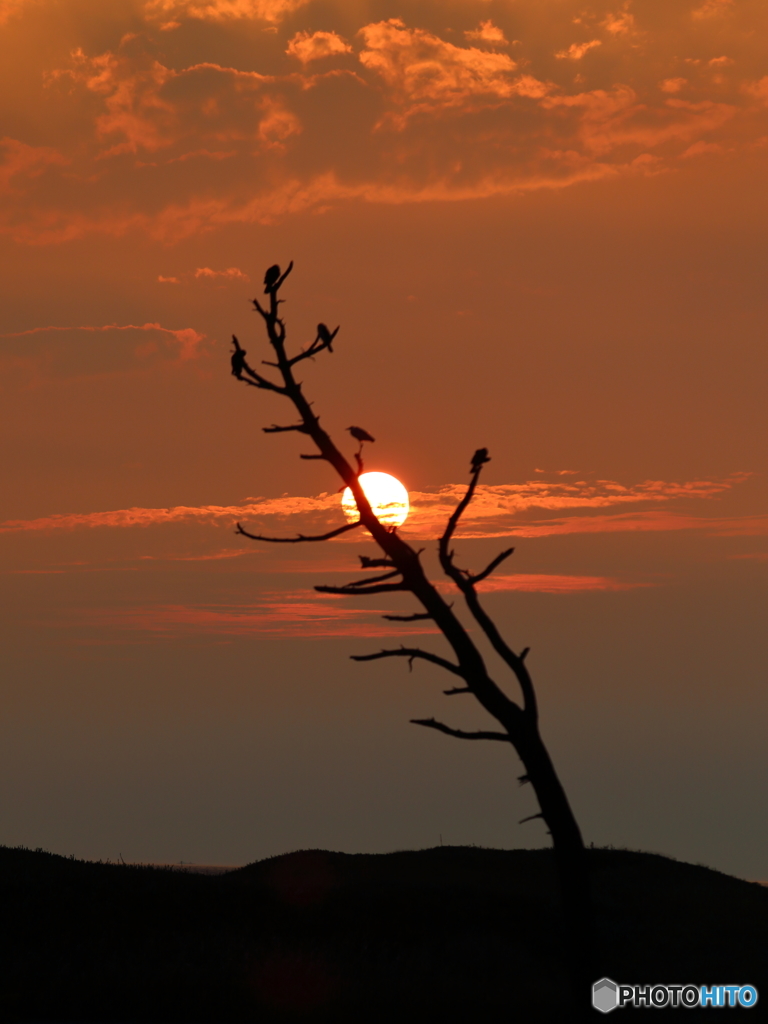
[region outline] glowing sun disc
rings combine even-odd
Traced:
[[[408,492],[401,482],[391,475],[383,472],[367,472],[358,477],[363,491],[371,506],[373,513],[382,525],[399,527],[405,520],[409,511],[409,503]],[[346,488],[341,499],[342,508],[348,521],[353,522],[359,518],[356,502],[350,488]]]

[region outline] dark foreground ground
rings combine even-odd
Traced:
[[[270,859],[218,876],[196,875],[177,870],[83,862],[42,852],[0,847],[0,1016],[4,1021],[53,1022],[300,1022],[454,1022],[568,1022],[552,860],[549,851],[502,851],[473,848],[445,848],[380,855],[351,855],[310,850]],[[768,1020],[768,888],[655,855],[611,850],[590,850],[600,944],[599,973],[624,983],[753,984],[763,997],[753,1010],[721,1010],[726,1014],[749,1014],[748,1021]],[[647,1014],[674,1013],[687,1020],[714,1010],[647,1010]],[[617,1010],[619,1021],[640,1011]]]

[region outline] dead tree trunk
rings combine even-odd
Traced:
[[[532,784],[539,804],[539,813],[550,833],[559,878],[571,973],[578,993],[574,1007],[576,1016],[589,1004],[585,958],[591,940],[589,885],[584,846],[580,830],[540,733],[535,692],[525,661],[528,648],[517,654],[511,650],[480,603],[476,585],[491,574],[514,550],[505,550],[477,575],[456,566],[451,541],[461,516],[473,498],[488,452],[480,448],[471,459],[471,476],[467,491],[449,520],[438,545],[441,568],[459,589],[475,622],[516,679],[522,699],[519,703],[509,698],[488,673],[482,654],[448,603],[425,574],[418,552],[376,518],[358,480],[363,470],[361,442],[353,468],[322,427],[294,376],[295,365],[331,348],[338,329],[332,332],[320,323],[314,342],[290,358],[285,347],[286,330],[279,313],[278,292],[293,268],[292,262],[283,274],[276,265],[268,270],[265,279],[266,307],[254,299],[255,310],[262,316],[276,360],[265,364],[279,371],[279,383],[254,370],[245,359],[246,352],[233,335],[232,373],[245,384],[282,395],[292,403],[300,422],[263,428],[270,433],[296,431],[313,442],[317,451],[299,457],[327,461],[354,495],[360,519],[323,535],[282,538],[251,534],[238,523],[237,532],[252,539],[277,543],[299,543],[325,540],[364,526],[382,551],[382,558],[361,557],[361,569],[384,568],[383,574],[354,581],[342,586],[317,586],[317,592],[353,596],[409,591],[418,601],[422,610],[410,616],[387,616],[394,621],[433,620],[453,651],[454,661],[417,648],[399,647],[353,658],[357,661],[403,658],[435,664],[460,679],[463,685],[444,691],[445,695],[472,694],[504,730],[465,732],[432,719],[411,721],[460,739],[501,741],[513,746],[526,769],[519,781]]]

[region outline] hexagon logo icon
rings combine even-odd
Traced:
[[[594,1008],[603,1013],[607,1013],[618,1007],[618,987],[616,983],[606,977],[593,984],[592,1004]]]

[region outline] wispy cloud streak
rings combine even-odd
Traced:
[[[596,515],[593,510],[630,504],[665,503],[683,499],[711,500],[750,476],[740,472],[722,480],[682,482],[648,481],[629,487],[610,480],[568,482],[536,480],[506,485],[481,485],[460,524],[458,535],[470,538],[514,536],[534,537],[569,533],[680,530],[703,530],[718,534],[763,534],[768,527],[768,516],[706,517],[670,510],[648,510]],[[177,506],[169,508],[135,508],[91,513],[56,514],[31,520],[8,520],[0,525],[0,533],[69,530],[85,528],[120,528],[188,523],[231,525],[238,521],[290,534],[322,529],[343,521],[339,495],[323,493],[315,497],[287,496],[272,499],[250,498],[240,505]],[[464,492],[464,485],[452,484],[433,492],[410,492],[411,513],[401,532],[412,538],[436,538]],[[578,508],[582,514],[558,518],[530,519],[532,509],[554,511]]]
[[[245,604],[156,604],[129,608],[89,609],[78,613],[79,620],[86,623],[142,632],[159,637],[197,634],[241,636],[262,635],[329,637],[382,637],[437,634],[438,630],[430,624],[389,623],[380,620],[387,608],[350,608],[348,598],[319,597],[312,589],[275,593],[264,593],[257,602]],[[481,589],[487,592],[515,592],[553,594],[573,594],[593,591],[618,591],[651,585],[646,583],[627,582],[605,577],[586,576],[515,574],[484,581]],[[440,580],[437,585],[442,589],[450,589],[450,582]]]
[[[83,622],[101,627],[110,626],[147,633],[159,637],[195,634],[209,634],[238,636],[271,635],[302,637],[382,637],[433,634],[438,631],[430,625],[394,624],[373,620],[387,609],[356,609],[329,600],[320,600],[312,590],[298,592],[264,596],[263,602],[249,604],[163,604],[121,609],[93,609],[84,611],[77,616]]]
[[[148,323],[141,325],[123,325],[113,324],[98,326],[85,325],[81,326],[47,326],[37,327],[21,331],[0,334],[0,338],[17,338],[48,333],[75,332],[85,332],[96,333],[116,331],[120,332],[127,331],[156,332],[167,335],[175,339],[181,346],[181,359],[193,358],[197,352],[198,345],[205,339],[205,335],[191,328],[177,329],[177,330],[166,328],[158,323]]]

